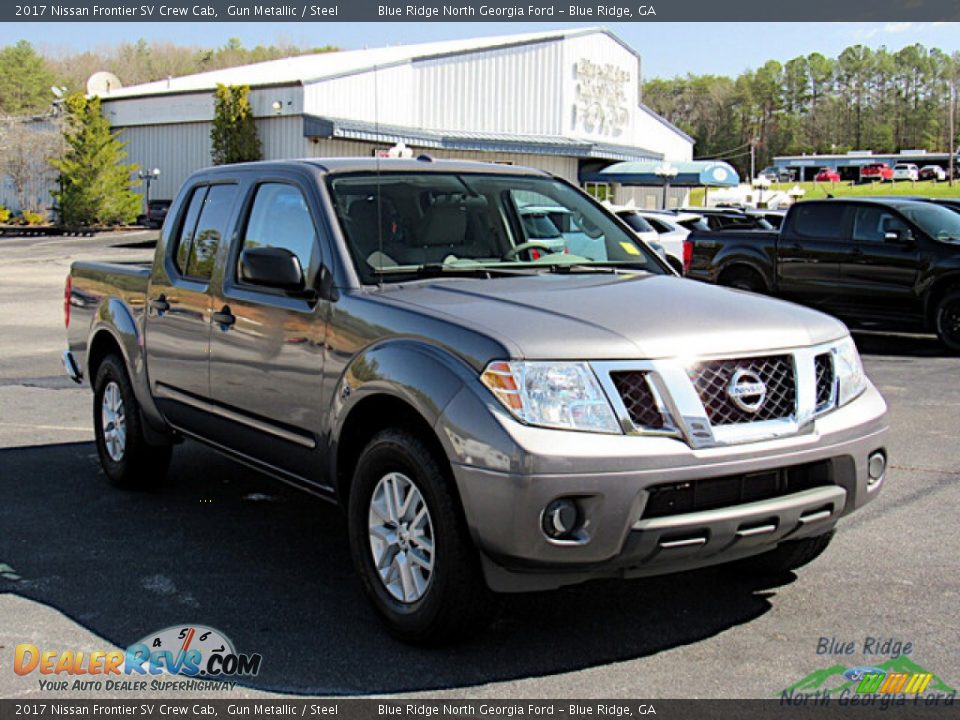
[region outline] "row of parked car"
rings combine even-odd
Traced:
[[[920,167],[912,163],[898,163],[893,166],[878,162],[860,167],[859,178],[861,182],[933,181],[942,182],[948,180],[948,171],[938,165],[928,165]],[[836,169],[825,167],[818,171],[814,177],[814,182],[827,182],[832,183],[841,181],[841,175]],[[955,167],[953,173],[955,179],[960,178],[960,167]]]

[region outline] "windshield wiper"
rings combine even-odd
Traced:
[[[491,278],[495,275],[515,275],[528,276],[537,274],[536,270],[517,267],[502,267],[495,265],[480,264],[474,265],[459,265],[436,263],[428,263],[416,266],[403,266],[379,268],[372,271],[376,275],[413,275],[419,277],[441,276],[447,274],[457,274],[478,275]]]

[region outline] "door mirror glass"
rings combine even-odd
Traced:
[[[242,281],[255,285],[283,290],[289,292],[299,292],[305,288],[303,271],[300,262],[295,254],[286,248],[272,247],[249,248],[242,252],[240,260],[240,273]]]

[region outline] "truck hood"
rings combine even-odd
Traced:
[[[407,306],[490,336],[511,350],[513,357],[532,359],[653,359],[665,357],[749,353],[814,345],[838,339],[848,332],[842,323],[822,313],[779,300],[675,277],[643,274],[546,274],[495,279],[447,279],[384,288],[380,300]]]

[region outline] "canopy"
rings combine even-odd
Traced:
[[[626,185],[637,185],[648,186],[652,185],[732,187],[740,185],[740,178],[736,170],[729,164],[721,161],[667,161],[631,161],[615,163],[597,172],[581,174],[580,182],[611,182]]]

